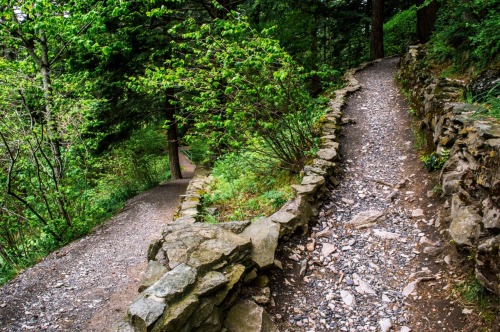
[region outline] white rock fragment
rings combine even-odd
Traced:
[[[349,199],[345,198],[342,198],[341,201],[346,204],[351,205],[353,205],[355,203],[354,200]]]
[[[402,292],[402,295],[405,297],[409,296],[411,294],[415,291],[418,283],[418,281],[413,281],[415,282],[412,282],[405,287],[404,288]]]
[[[385,215],[384,211],[372,210],[368,210],[358,213],[349,223],[349,224],[357,228],[361,228],[372,225],[373,224],[378,221],[382,221],[384,219]]]
[[[354,295],[347,291],[342,290],[341,289],[340,294],[342,298],[342,299],[347,306],[351,306],[355,304],[355,299]]]
[[[334,245],[327,243],[323,243],[322,246],[321,253],[324,257],[328,257],[331,254],[336,251],[336,247]]]
[[[354,281],[358,283],[359,285],[356,287],[355,288],[358,293],[363,294],[367,294],[376,295],[376,291],[373,289],[369,283],[363,280],[356,274],[354,274],[353,277]]]
[[[400,236],[400,234],[398,233],[389,232],[377,229],[374,229],[373,232],[374,235],[380,238],[385,239],[398,239]]]
[[[414,218],[423,217],[424,215],[424,213],[422,209],[418,208],[418,209],[413,210],[411,214],[412,217]]]
[[[392,302],[392,301],[387,295],[383,294],[382,297],[382,301],[385,302]]]
[[[380,329],[381,332],[386,332],[390,330],[392,326],[392,323],[390,319],[389,318],[385,318],[379,321]]]
[[[412,329],[406,326],[402,326],[400,330],[400,332],[410,332],[411,330]]]

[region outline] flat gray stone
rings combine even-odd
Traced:
[[[180,264],[172,270],[163,275],[156,283],[145,290],[144,293],[149,295],[153,295],[157,297],[162,298],[166,301],[168,301],[183,294],[186,290],[196,282],[197,272],[195,268],[184,264]]]
[[[265,268],[269,267],[273,264],[275,252],[278,242],[280,225],[266,218],[260,218],[254,222],[240,234],[242,238],[249,239],[252,243],[252,260],[261,268]]]
[[[210,271],[202,278],[197,288],[196,293],[197,296],[204,296],[209,294],[217,290],[228,283],[229,281],[228,279],[223,273],[215,271]]]
[[[486,229],[500,229],[500,210],[496,208],[491,207],[491,208],[487,210],[484,216],[482,221]]]
[[[337,155],[337,151],[335,149],[331,149],[327,148],[329,149],[322,149],[318,150],[316,154],[318,157],[319,158],[327,161],[331,161],[335,159]]]
[[[141,284],[139,288],[139,292],[141,292],[145,289],[152,285],[160,279],[164,274],[168,272],[168,269],[159,262],[153,260],[148,262],[148,265],[146,271],[143,276],[141,282]]]
[[[275,222],[282,224],[286,224],[294,220],[294,219],[298,217],[294,214],[286,211],[280,210],[278,211],[269,217],[269,219]]]
[[[130,321],[131,325],[134,327],[135,331],[149,331],[150,328],[163,313],[167,307],[165,303],[161,299],[154,297],[147,297],[141,296],[130,305],[128,309],[128,314]]]
[[[479,224],[481,223],[482,219],[470,206],[462,205],[462,203],[458,197],[458,195],[454,195],[452,199],[452,207],[451,218],[452,220],[449,227],[449,231],[450,235],[457,245],[462,246],[472,246],[474,241],[476,240],[479,234],[480,228]]]
[[[373,210],[369,210],[358,213],[348,224],[357,228],[359,228],[373,224],[378,221],[382,221],[385,217],[385,213],[383,211]]]
[[[240,234],[245,228],[249,226],[251,222],[248,220],[244,221],[236,221],[224,222],[217,225],[219,227],[223,229],[231,232],[235,234]]]
[[[279,332],[279,331],[269,315],[265,311],[262,307],[251,301],[245,300],[234,305],[230,310],[224,324],[225,328],[227,328],[228,332]]]
[[[323,176],[315,175],[311,175],[303,177],[301,184],[304,185],[312,185],[310,184],[317,185],[321,185],[325,183],[325,179]]]
[[[314,194],[319,186],[319,184],[309,184],[307,185],[292,185],[292,187],[297,193],[298,194]]]

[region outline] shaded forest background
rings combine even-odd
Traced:
[[[389,55],[403,54],[411,43],[427,43],[429,65],[446,75],[472,78],[488,69],[499,69],[499,0],[415,0],[245,0],[95,1],[1,0],[0,12],[0,283],[5,282],[53,250],[85,234],[116,212],[128,198],[165,180],[181,178],[177,157],[178,146],[189,146],[188,155],[195,163],[213,165],[224,179],[238,179],[238,183],[226,181],[226,186],[247,186],[249,191],[265,188],[260,198],[272,206],[282,204],[291,192],[274,190],[275,181],[289,183],[315,150],[318,136],[315,125],[324,113],[326,99],[321,92],[342,85],[342,72],[365,61]],[[486,99],[490,106],[499,99],[493,91]],[[242,170],[252,173],[241,182]],[[262,184],[259,172],[269,174]],[[248,217],[243,212],[232,217]]]

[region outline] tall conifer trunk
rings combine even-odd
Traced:
[[[370,56],[371,60],[375,60],[384,57],[383,38],[383,16],[384,0],[373,0],[372,21],[371,30],[370,51]]]
[[[438,1],[434,0],[427,5],[417,10],[417,33],[420,43],[427,43],[430,39],[430,37],[434,29],[435,22],[437,18],[437,12],[439,8]],[[425,1],[423,0],[416,0],[417,7],[423,5]]]

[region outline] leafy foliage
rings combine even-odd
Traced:
[[[176,119],[184,128],[193,124],[184,138],[189,142],[203,140],[208,146],[208,154],[220,155],[225,152],[247,146],[251,146],[272,158],[278,159],[284,167],[297,171],[301,169],[306,157],[305,153],[314,145],[314,123],[322,112],[320,108],[307,93],[301,77],[301,70],[286,52],[272,39],[254,32],[244,18],[236,17],[231,20],[216,20],[212,23],[199,26],[193,21],[186,21],[172,29],[179,31],[186,42],[177,45],[180,56],[166,61],[164,66],[151,68],[138,83],[154,91],[161,91],[169,88],[175,89],[176,105],[182,110]],[[136,84],[135,78],[131,78],[132,84]]]
[[[441,6],[436,24],[436,30],[431,39],[429,47],[429,59],[434,62],[441,63],[447,62],[452,66],[454,73],[465,70],[469,72],[482,70],[491,64],[499,62],[500,46],[500,37],[498,31],[500,1],[496,0],[489,1],[475,0],[471,1],[451,0],[443,0]]]
[[[269,215],[277,210],[289,199],[294,195],[290,185],[296,183],[298,179],[285,170],[279,168],[277,164],[259,153],[246,151],[241,152],[227,154],[216,161],[213,170],[213,179],[203,199],[204,206],[214,206],[218,213],[214,216],[206,213],[205,220],[211,222],[216,222],[236,220],[247,220],[256,218],[263,215]]]
[[[416,7],[414,6],[395,15],[384,25],[384,48],[386,55],[402,55],[407,52],[408,46],[415,42],[417,39],[417,29],[416,24],[417,20],[416,13]]]
[[[449,156],[449,150],[443,150],[441,154],[442,155],[439,155],[434,152],[433,152],[429,155],[425,155],[421,157],[421,160],[428,171],[430,172],[434,171],[439,170],[443,167],[444,163],[448,160]]]

